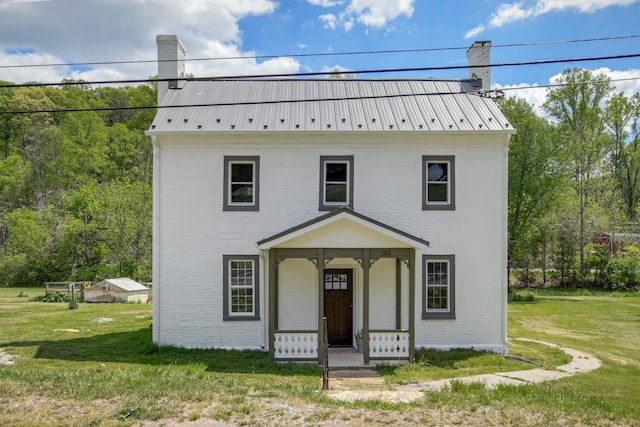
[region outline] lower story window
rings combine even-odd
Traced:
[[[424,255],[423,260],[423,318],[455,318],[455,259],[453,255],[433,256]]]
[[[252,256],[223,256],[224,268],[224,275],[223,279],[224,283],[224,320],[259,320],[258,256],[250,255]]]

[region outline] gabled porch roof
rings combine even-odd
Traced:
[[[257,242],[257,248],[268,253],[268,272],[266,286],[268,290],[269,348],[271,358],[298,360],[296,358],[322,360],[325,350],[321,344],[325,342],[325,294],[326,283],[325,268],[330,261],[337,259],[352,259],[360,267],[362,287],[361,305],[362,310],[363,360],[366,365],[371,358],[413,359],[415,343],[415,310],[416,250],[423,250],[429,247],[430,242],[358,213],[347,206],[317,217]],[[281,297],[280,286],[280,280],[287,280],[281,272],[289,263],[280,264],[287,259],[306,259],[314,264],[317,276],[315,281],[305,274],[307,283],[315,283],[317,295],[316,302],[317,324],[315,328],[302,330],[286,330],[280,328],[279,309]],[[382,259],[396,259],[394,264],[386,263],[387,273],[395,271],[395,304],[389,300],[395,312],[395,327],[383,330],[370,329],[370,301],[371,297],[370,272],[373,264]],[[404,312],[408,323],[408,329],[402,329],[403,305],[402,301],[403,275],[408,296],[408,304]],[[381,347],[380,342],[392,343]]]
[[[354,243],[358,247],[370,245],[376,247],[376,242],[386,247],[405,247],[420,249],[429,247],[429,242],[423,239],[356,212],[348,207],[343,207],[336,210],[297,225],[257,242],[258,249],[267,250],[276,247],[332,247],[353,247]],[[325,237],[330,236],[338,237],[325,239],[332,243],[324,243],[319,241],[320,236]],[[357,238],[358,244],[353,241]]]

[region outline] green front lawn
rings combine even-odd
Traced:
[[[563,423],[567,425],[640,425],[640,298],[637,294],[588,296],[537,296],[533,302],[512,303],[509,307],[509,334],[511,338],[533,338],[573,347],[600,358],[604,365],[596,371],[538,385],[519,387],[504,386],[494,390],[454,383],[450,390],[425,394],[425,399],[411,404],[393,404],[378,402],[343,403],[332,401],[320,392],[320,369],[313,364],[275,364],[262,352],[245,352],[159,348],[151,343],[151,304],[81,304],[77,310],[68,310],[68,304],[34,302],[30,299],[44,292],[39,289],[0,288],[0,359],[12,356],[13,365],[0,365],[0,425],[130,425],[207,420],[234,425],[419,425],[542,425]],[[380,368],[388,385],[449,377],[535,367],[491,354],[458,350],[447,352],[419,352],[416,365]],[[566,363],[566,357],[555,349],[514,339],[511,352],[551,367]],[[19,297],[21,290],[30,296]]]

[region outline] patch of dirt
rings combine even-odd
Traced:
[[[13,360],[13,356],[5,352],[1,349],[0,350],[0,365],[10,366],[15,364],[15,361]]]
[[[262,399],[257,402],[251,402],[251,409],[248,413],[232,412],[224,420],[210,418],[220,409],[217,404],[213,404],[203,413],[201,418],[192,421],[172,419],[163,419],[155,421],[145,421],[133,425],[140,427],[178,427],[267,426],[314,426],[322,427],[345,426],[365,426],[369,427],[388,426],[431,426],[435,427],[466,426],[480,426],[501,427],[507,425],[516,426],[581,426],[592,425],[612,427],[625,425],[614,421],[602,420],[587,424],[573,416],[560,413],[533,413],[525,408],[498,408],[490,406],[475,406],[463,409],[449,406],[428,407],[412,404],[402,404],[396,407],[392,406],[385,409],[353,406],[331,406],[278,399]]]
[[[628,365],[628,362],[624,359],[616,357],[612,357],[611,360],[622,365]]]

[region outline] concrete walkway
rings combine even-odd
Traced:
[[[601,364],[600,360],[581,351],[538,340],[522,339],[518,340],[533,342],[561,349],[573,358],[571,362],[551,370],[540,368],[509,372],[501,372],[425,382],[398,386],[385,385],[384,379],[372,370],[363,370],[356,376],[354,371],[333,371],[330,383],[330,390],[326,391],[327,396],[335,400],[346,401],[377,400],[395,403],[405,403],[414,401],[425,397],[424,391],[438,391],[450,387],[453,380],[464,384],[481,383],[490,390],[502,385],[511,385],[518,386],[556,380],[580,373],[592,371],[599,368]]]

